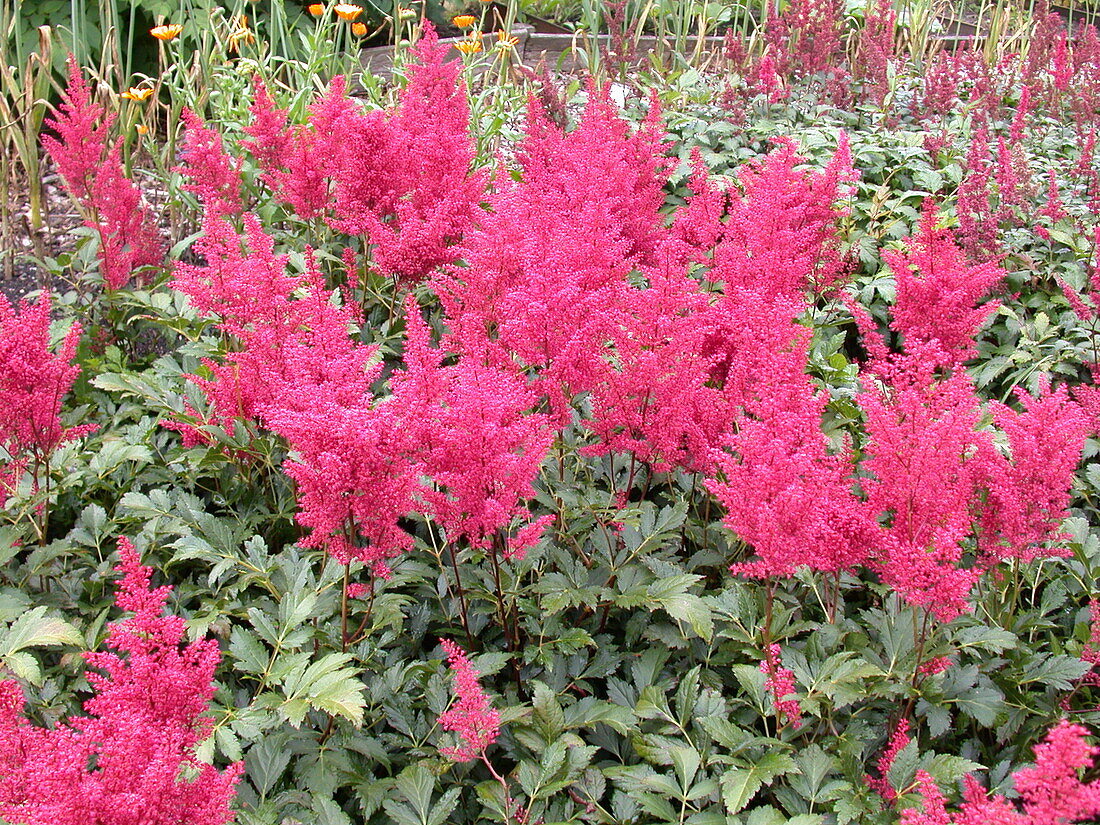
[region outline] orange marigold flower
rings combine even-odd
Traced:
[[[482,51],[482,45],[480,40],[463,40],[454,43],[454,47],[461,52],[468,55]]]
[[[363,22],[354,22],[351,27],[352,34],[358,37],[364,36],[367,32],[368,28]]]
[[[318,17],[323,14],[325,8],[323,3],[311,3],[307,8],[308,12],[313,16]]]
[[[333,9],[337,16],[346,21],[354,21],[363,11],[363,7],[353,4],[342,3],[336,5]]]
[[[120,93],[121,98],[137,102],[141,102],[146,100],[153,95],[153,89],[147,88],[130,87],[128,90]]]
[[[497,48],[504,49],[511,48],[517,46],[519,42],[518,36],[510,36],[506,31],[497,31]]]
[[[474,15],[464,14],[463,15],[459,15],[452,18],[452,22],[456,27],[463,28],[468,28],[473,26],[476,22],[476,18]]]
[[[155,38],[162,41],[168,41],[177,37],[183,31],[183,24],[166,24],[154,27],[150,30],[150,34]]]
[[[138,135],[144,135],[148,133],[149,129],[148,125],[142,124],[137,124],[135,128]]]

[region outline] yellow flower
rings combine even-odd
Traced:
[[[307,8],[308,12],[313,16],[318,17],[323,14],[325,8],[323,3],[311,3]]]
[[[246,15],[240,15],[238,23],[238,27],[234,32],[230,34],[227,40],[227,45],[229,53],[237,53],[241,43],[253,43],[256,39],[248,27],[248,19]]]
[[[367,32],[368,29],[365,23],[359,22],[354,22],[351,27],[352,34],[358,37],[364,36]]]
[[[462,14],[464,15],[459,15],[452,18],[452,23],[459,28],[468,28],[474,26],[476,22],[476,17],[468,14]]]
[[[510,36],[506,31],[497,31],[497,42],[496,47],[499,49],[506,49],[514,47],[518,45],[519,41],[518,37],[514,36]]]
[[[354,21],[363,11],[363,7],[352,4],[341,3],[336,5],[333,10],[339,18],[348,21]]]
[[[480,40],[463,40],[454,43],[454,47],[461,52],[468,55],[482,51],[482,45]]]
[[[153,95],[153,89],[149,88],[130,87],[128,90],[120,93],[121,98],[137,102],[141,102],[146,100]]]
[[[155,38],[162,41],[169,41],[175,38],[182,32],[183,24],[166,24],[154,27],[150,30],[150,34]]]

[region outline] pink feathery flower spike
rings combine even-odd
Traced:
[[[1050,730],[1042,743],[1035,746],[1035,765],[1017,771],[1013,777],[1022,805],[1022,810],[1000,794],[990,796],[977,780],[970,776],[965,777],[963,799],[956,814],[948,813],[945,798],[930,775],[922,770],[917,772],[918,792],[923,801],[923,812],[908,808],[901,813],[901,825],[1038,825],[1067,825],[1080,822],[1095,822],[1100,809],[1100,781],[1082,782],[1079,776],[1081,769],[1091,768],[1099,748],[1086,743],[1087,729],[1063,720]]]
[[[85,716],[73,717],[48,730],[32,724],[23,713],[24,698],[19,685],[11,680],[0,681],[0,816],[6,821],[37,825],[225,825],[235,820],[230,806],[242,768],[240,762],[221,771],[198,760],[194,748],[210,735],[213,721],[203,715],[215,690],[214,673],[221,656],[216,640],[208,639],[187,643],[184,619],[164,612],[171,587],[150,588],[151,569],[141,565],[137,553],[127,539],[119,539],[121,580],[115,602],[132,616],[110,624],[106,650],[85,655],[89,664],[103,672],[87,674],[95,695],[84,704]]]
[[[60,419],[62,401],[80,372],[80,367],[73,362],[81,332],[80,323],[73,323],[57,352],[50,353],[50,299],[48,293],[33,304],[23,301],[16,307],[0,296],[0,405],[6,412],[0,419],[0,446],[10,458],[7,462],[0,461],[0,491],[9,490],[17,483],[23,472],[47,461],[51,453],[64,441],[79,437],[95,429],[91,424],[66,429]],[[0,504],[5,497],[0,493]]]
[[[81,71],[74,58],[69,56],[69,82],[54,118],[45,121],[54,134],[42,135],[42,144],[58,168],[70,193],[87,215],[86,226],[97,231],[101,239],[99,252],[105,284],[110,291],[123,287],[135,268],[162,263],[164,248],[151,215],[142,205],[140,192],[131,180],[125,177],[121,161],[121,142],[109,147],[109,132],[114,118],[94,102]]]
[[[500,714],[491,705],[478,682],[479,672],[473,667],[464,651],[454,641],[443,639],[441,644],[448,656],[448,664],[454,675],[454,688],[457,701],[438,718],[442,728],[457,734],[461,743],[457,748],[441,748],[442,755],[456,762],[465,762],[483,756],[486,749],[496,740],[500,726]]]
[[[760,670],[767,676],[765,687],[772,695],[777,717],[794,729],[801,728],[801,707],[797,699],[790,698],[796,691],[795,677],[792,671],[782,666],[780,658],[781,649],[778,644],[770,644],[766,650],[766,658],[760,663]]]

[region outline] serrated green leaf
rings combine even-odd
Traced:
[[[280,709],[295,727],[301,724],[307,708],[320,710],[334,716],[342,716],[357,725],[361,724],[365,702],[363,694],[365,686],[358,676],[358,669],[345,666],[352,658],[350,654],[333,652],[326,655],[298,673],[291,675],[283,684],[286,700]]]

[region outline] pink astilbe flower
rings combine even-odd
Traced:
[[[912,809],[903,810],[901,816],[901,825],[952,825],[951,818],[946,809],[946,799],[933,778],[925,770],[918,770],[916,774],[918,792],[921,796],[923,804],[923,812]]]
[[[311,405],[313,396],[323,387],[337,403],[353,407],[368,393],[372,377],[366,366],[374,351],[355,342],[350,333],[357,321],[356,308],[335,301],[332,291],[325,289],[311,253],[306,255],[307,271],[304,277],[296,277],[287,272],[288,255],[275,255],[274,242],[251,213],[244,216],[245,237],[241,239],[225,216],[216,209],[207,212],[204,237],[195,244],[206,265],[178,264],[173,286],[186,294],[203,315],[218,317],[221,328],[237,338],[242,345],[221,363],[207,362],[212,379],[193,378],[213,403],[212,423],[232,430],[232,420],[263,418],[267,409],[297,409]]]
[[[1054,168],[1048,171],[1048,181],[1046,202],[1040,210],[1039,214],[1047,217],[1051,225],[1054,225],[1067,216],[1060,193],[1057,173]]]
[[[1082,415],[1063,390],[1022,397],[1024,410],[1018,414],[1000,405],[984,408],[962,363],[973,354],[973,338],[989,312],[977,302],[999,276],[995,268],[965,266],[949,234],[935,230],[934,212],[927,208],[916,236],[909,241],[907,253],[890,258],[899,282],[893,325],[905,341],[905,353],[888,353],[862,310],[852,307],[872,357],[869,371],[878,381],[860,394],[868,437],[863,465],[871,477],[861,482],[870,508],[885,521],[875,567],[881,578],[911,604],[923,606],[944,622],[967,610],[970,589],[986,569],[1006,558],[1030,559],[1059,552],[1048,547],[1065,515],[1073,476],[1081,454],[1086,426]],[[1008,438],[1008,455],[999,450],[993,430],[979,426],[988,409]],[[964,558],[976,549],[977,558],[968,563]]]
[[[440,725],[444,730],[456,733],[460,741],[459,746],[441,748],[440,752],[447,758],[457,762],[464,762],[485,757],[485,751],[498,737],[500,726],[500,714],[492,705],[479,684],[479,672],[473,667],[462,648],[450,640],[445,639],[440,642],[448,658],[448,664],[453,674],[454,691],[457,699],[439,718]]]
[[[1014,774],[1016,788],[1023,800],[1024,809],[1032,825],[1057,825],[1062,822],[1072,822],[1100,814],[1100,782],[1082,783],[1077,775],[1080,770],[1092,767],[1096,755],[1100,750],[1086,742],[1087,729],[1063,720],[1047,734],[1044,741],[1035,747],[1035,764]]]
[[[121,162],[121,141],[113,147],[108,147],[108,136],[114,118],[93,102],[82,73],[71,55],[69,65],[69,84],[55,117],[45,123],[57,135],[43,134],[41,140],[65,181],[70,193],[87,216],[84,224],[97,231],[101,238],[99,251],[105,285],[111,290],[122,288],[136,267],[159,264],[163,261],[164,248],[151,217],[142,205],[140,191],[124,175]]]
[[[1090,821],[1100,812],[1100,781],[1082,782],[1078,771],[1092,767],[1098,749],[1084,741],[1089,732],[1083,727],[1063,720],[1050,730],[1042,743],[1035,746],[1035,764],[1014,773],[1015,785],[1023,804],[1019,809],[1001,795],[990,796],[973,777],[966,777],[964,797],[956,814],[947,812],[945,797],[925,770],[917,773],[919,791],[923,799],[923,813],[910,808],[902,812],[901,825],[1067,825],[1071,823]]]
[[[186,175],[192,181],[182,187],[197,197],[205,206],[232,214],[238,214],[242,211],[240,162],[227,154],[220,134],[203,123],[202,119],[188,109],[184,109],[181,115],[186,127],[182,157],[184,165],[174,170]]]
[[[738,305],[739,334],[726,340],[734,344],[738,371],[727,385],[727,394],[740,402],[736,430],[723,440],[728,450],[717,460],[721,475],[707,483],[726,511],[725,523],[754,550],[758,559],[732,566],[733,573],[754,577],[790,576],[800,565],[834,573],[864,563],[876,529],[865,504],[852,493],[850,456],[832,453],[820,425],[827,398],[815,389],[806,373],[809,338],[807,329],[792,324],[785,329],[775,322],[775,306],[756,300],[756,312],[748,313],[756,296],[732,294]]]
[[[972,257],[980,257],[990,255],[996,247],[997,235],[997,217],[990,203],[991,192],[995,191],[994,180],[994,166],[990,159],[988,144],[989,135],[983,122],[975,131],[967,154],[966,173],[959,187],[956,208],[963,246]]]
[[[449,321],[448,349],[510,368],[526,368],[537,375],[539,392],[549,397],[558,413],[575,394],[591,389],[608,367],[599,354],[616,329],[608,311],[622,306],[631,269],[653,262],[658,248],[668,234],[660,211],[669,165],[654,110],[636,133],[616,113],[605,91],[592,87],[584,118],[575,130],[566,134],[542,115],[535,104],[529,107],[527,134],[518,151],[520,180],[504,182],[489,199],[489,208],[458,250],[466,266],[452,266],[433,280]]]
[[[470,169],[478,156],[469,124],[469,112],[465,84],[460,78],[460,61],[444,61],[450,46],[439,43],[433,25],[425,23],[423,34],[412,53],[414,60],[396,110],[386,122],[388,155],[378,159],[389,179],[389,202],[385,208],[361,212],[377,263],[383,271],[409,281],[420,280],[437,267],[457,260],[455,247],[476,216],[486,189],[487,174]],[[356,166],[363,166],[361,155],[344,166],[341,178],[348,178]],[[335,224],[349,232],[354,218]],[[339,193],[337,208],[340,215]]]
[[[50,298],[45,294],[35,305],[23,300],[16,308],[0,296],[0,406],[5,412],[0,418],[0,448],[6,456],[0,462],[0,492],[10,492],[25,470],[38,471],[61,442],[79,437],[95,429],[92,425],[69,428],[63,426],[59,417],[62,401],[80,372],[80,367],[73,362],[82,329],[79,323],[73,323],[57,351],[50,352]]]
[[[909,736],[910,724],[908,719],[902,718],[896,724],[891,735],[887,746],[880,755],[876,763],[878,778],[865,775],[865,782],[887,802],[894,803],[899,795],[889,781],[889,773],[898,755],[911,741]]]
[[[743,193],[731,199],[729,219],[723,230],[723,238],[715,253],[715,265],[727,285],[743,287],[758,293],[766,301],[777,295],[799,295],[810,290],[820,293],[835,285],[845,272],[837,240],[837,222],[843,213],[836,203],[848,194],[855,179],[847,135],[840,133],[836,152],[824,170],[817,172],[805,167],[791,140],[778,140],[779,146],[762,159],[747,164],[739,170],[738,177]]]
[[[623,309],[613,314],[616,329],[607,348],[608,368],[592,388],[592,413],[584,424],[600,437],[600,443],[584,451],[589,454],[602,454],[611,451],[625,452],[663,472],[673,466],[709,472],[713,466],[713,444],[730,428],[734,410],[722,387],[711,380],[719,353],[707,345],[721,322],[720,312],[695,280],[684,273],[684,258],[691,254],[671,241],[664,247],[665,264],[643,270],[649,278],[647,287],[627,290]]]
[[[890,528],[883,533],[880,556],[874,564],[883,580],[912,604],[926,606],[939,620],[948,621],[967,609],[970,590],[981,574],[981,569],[960,567],[975,513],[976,493],[983,469],[976,457],[982,442],[975,431],[981,419],[981,410],[968,377],[963,372],[938,381],[930,364],[940,351],[912,347],[901,369],[886,375],[886,387],[863,392],[859,398],[867,419],[868,441],[864,466],[873,477],[863,483],[871,510],[888,515]],[[928,359],[923,366],[914,363],[921,358]]]
[[[336,76],[325,93],[312,105],[306,124],[289,124],[287,113],[277,108],[266,89],[257,80],[252,123],[246,130],[253,140],[245,142],[260,163],[264,179],[300,218],[323,217],[337,231],[366,237],[373,246],[374,261],[385,274],[417,282],[438,266],[457,260],[454,248],[478,211],[488,178],[484,172],[470,170],[476,158],[476,147],[469,128],[469,110],[458,64],[444,61],[448,46],[440,45],[430,22],[414,50],[408,80],[394,112],[366,111],[358,100],[348,96],[345,78]]]
[[[888,67],[895,57],[897,15],[890,0],[877,0],[868,10],[863,27],[860,30],[858,44],[858,74],[863,83],[862,93],[872,102],[881,107],[889,90],[888,83]]]
[[[331,207],[335,159],[343,146],[340,141],[344,115],[357,112],[357,108],[345,94],[346,82],[344,76],[336,76],[331,81],[328,89],[310,108],[309,124],[289,124],[286,112],[277,108],[269,93],[258,78],[254,81],[255,96],[251,109],[253,122],[244,130],[253,140],[243,142],[259,162],[262,170],[261,179],[302,219],[311,219],[323,214]]]
[[[374,573],[384,578],[389,575],[388,561],[413,548],[413,537],[398,523],[415,510],[415,499],[421,490],[421,468],[412,458],[416,449],[403,417],[393,415],[386,403],[345,407],[326,400],[317,402],[296,411],[271,410],[268,414],[273,427],[287,438],[297,455],[284,466],[285,472],[296,482],[299,510],[295,519],[311,532],[302,542],[304,546],[322,547],[342,564],[357,559],[371,566]]]
[[[801,727],[801,707],[797,699],[791,698],[796,692],[796,684],[793,672],[782,666],[780,657],[781,649],[779,645],[773,643],[767,647],[765,659],[760,663],[760,671],[766,675],[765,689],[771,694],[777,717],[783,725],[789,725],[793,730]]]
[[[1088,263],[1088,283],[1087,292],[1084,296],[1080,295],[1067,282],[1059,280],[1062,291],[1073,310],[1080,320],[1086,322],[1095,330],[1097,321],[1100,316],[1100,268],[1094,260]],[[1083,411],[1089,423],[1090,433],[1100,433],[1100,363],[1088,363],[1093,380],[1093,384],[1080,384],[1073,389],[1073,395]],[[1100,248],[1100,225],[1093,232],[1093,248]]]
[[[937,212],[934,202],[926,200],[917,232],[909,238],[905,252],[883,252],[883,258],[895,275],[897,296],[892,311],[892,327],[902,335],[906,346],[916,346],[935,354],[936,363],[947,368],[957,368],[976,354],[975,333],[997,308],[997,302],[979,303],[1004,276],[1003,270],[991,263],[968,265],[949,230],[937,228]]]
[[[25,825],[225,825],[235,818],[230,806],[242,767],[239,763],[221,771],[196,759],[195,747],[210,734],[211,720],[202,717],[215,690],[213,678],[220,656],[217,643],[209,639],[186,643],[184,619],[163,613],[171,587],[149,588],[151,569],[143,566],[128,539],[119,539],[122,573],[116,604],[135,615],[111,625],[106,642],[110,650],[86,654],[89,664],[105,672],[87,676],[96,694],[84,704],[87,716],[71,718],[52,730],[35,727],[22,715],[23,697],[16,682],[0,682],[0,817]]]
[[[933,120],[948,115],[960,103],[958,66],[953,56],[941,50],[935,56],[928,65],[924,74],[920,106],[922,118]]]
[[[933,676],[945,672],[953,666],[954,662],[949,656],[938,656],[921,663],[917,669],[917,673],[926,676]]]
[[[1085,439],[1089,431],[1089,422],[1079,405],[1070,399],[1065,386],[1053,392],[1045,385],[1037,398],[1019,389],[1017,395],[1024,410],[1018,412],[998,403],[989,403],[995,425],[1007,436],[1009,456],[990,461],[991,475],[985,482],[988,492],[982,515],[981,534],[978,547],[981,560],[988,565],[1010,558],[1030,561],[1042,556],[1070,556],[1069,548],[1052,548],[1049,543],[1069,538],[1059,529],[1069,514],[1073,478],[1081,459]]]
[[[796,320],[809,306],[807,295],[837,281],[841,268],[835,245],[838,210],[833,206],[852,174],[846,141],[842,137],[837,154],[823,173],[804,171],[789,142],[758,164],[742,171],[743,197],[734,201],[710,277],[725,284],[725,296],[717,307],[726,317],[703,351],[715,353],[713,374],[736,411],[729,433],[720,438],[719,476],[706,482],[726,510],[726,524],[754,550],[758,559],[733,566],[734,573],[755,577],[788,576],[799,566],[836,573],[863,563],[877,527],[863,503],[852,491],[850,455],[832,450],[820,424],[828,400],[806,373],[811,331]]]
[[[421,469],[429,483],[421,492],[426,512],[442,526],[450,542],[465,538],[472,547],[485,549],[515,521],[530,521],[530,514],[523,503],[534,496],[533,484],[553,437],[548,415],[533,411],[539,399],[523,377],[464,357],[452,366],[443,366],[444,352],[429,347],[429,331],[412,296],[406,299],[406,370],[395,374],[391,381],[393,414],[405,420]],[[507,557],[521,557],[526,548],[535,543],[547,521],[542,519],[538,528],[525,529],[504,549]]]

